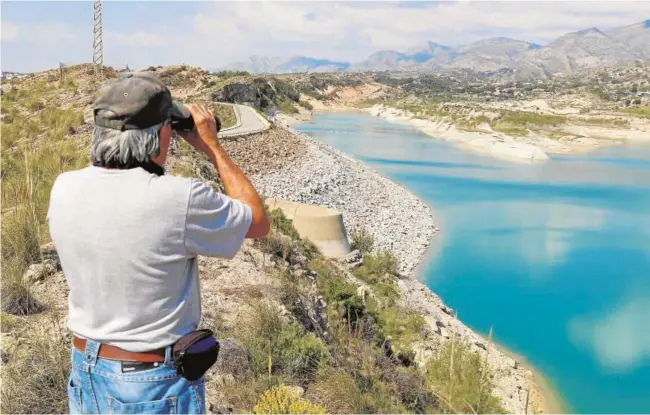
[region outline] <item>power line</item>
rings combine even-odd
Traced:
[[[102,7],[101,0],[94,0],[94,17],[93,40],[93,59],[94,69],[95,75],[99,74],[101,75],[103,63],[103,59],[102,22]]]

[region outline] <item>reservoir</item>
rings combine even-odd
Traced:
[[[474,330],[486,335],[492,326],[495,340],[528,360],[556,387],[572,413],[650,413],[650,145],[624,144],[573,155],[551,155],[551,161],[535,164],[504,161],[424,135],[411,127],[395,124],[362,113],[322,113],[309,122],[293,127],[357,158],[416,194],[434,210],[439,233],[419,272],[419,278],[457,312],[460,319]]]

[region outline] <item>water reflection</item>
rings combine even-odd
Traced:
[[[595,316],[573,318],[568,325],[569,334],[574,342],[589,349],[597,358],[602,367],[611,372],[618,373],[628,373],[640,366],[650,363],[650,298],[632,298],[624,302],[616,305],[610,312]]]
[[[650,266],[650,146],[621,145],[582,155],[553,156],[548,163],[526,165],[507,163],[476,152],[461,150],[448,143],[420,134],[405,126],[388,124],[376,118],[351,114],[319,115],[314,123],[298,128],[311,131],[314,137],[361,159],[385,175],[407,187],[434,208],[441,236],[421,273],[422,279],[452,307],[471,328],[485,333],[494,326],[496,340],[522,354],[545,373],[566,398],[572,412],[601,413],[638,413],[650,410],[650,282],[646,283]]]

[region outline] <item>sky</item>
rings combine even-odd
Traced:
[[[393,2],[377,1],[348,2],[320,1],[305,2],[237,1],[119,1],[103,0],[103,36],[105,65],[121,68],[143,69],[151,65],[187,64],[212,69],[256,55],[275,57],[306,56],[356,62],[379,50],[407,50],[430,41],[456,46],[488,37],[503,36],[545,44],[568,32],[594,27],[604,30],[650,19],[650,1],[631,2],[621,1],[506,1],[502,2],[480,1]],[[56,68],[60,61],[69,64],[92,62],[93,38],[93,1],[9,1],[1,0],[1,19],[0,68],[4,71],[28,72]]]

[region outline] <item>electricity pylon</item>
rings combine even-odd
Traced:
[[[102,29],[102,7],[101,0],[94,0],[94,14],[93,43],[93,57],[94,71],[95,75],[101,74],[102,70],[103,62],[103,52]]]

